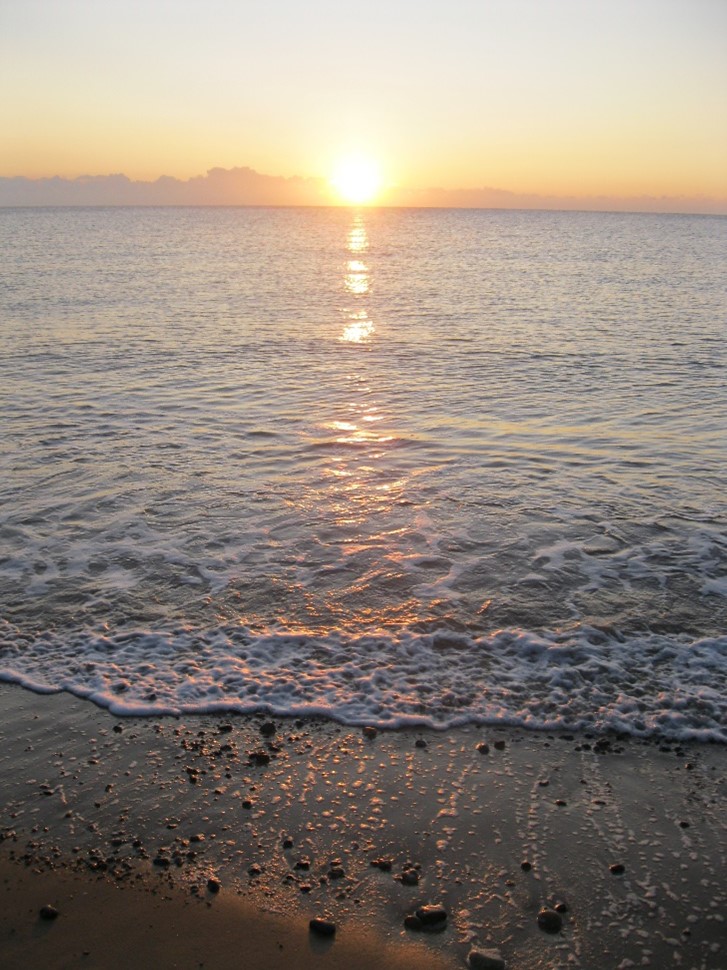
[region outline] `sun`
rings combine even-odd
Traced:
[[[352,205],[367,205],[373,203],[381,188],[381,178],[378,165],[371,159],[364,156],[349,156],[339,161],[330,180],[332,187],[343,202]]]

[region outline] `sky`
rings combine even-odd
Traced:
[[[340,158],[354,152],[374,160],[386,187],[464,189],[486,186],[510,192],[550,196],[689,196],[727,201],[727,0],[357,0],[33,0],[0,0],[0,176],[67,177],[123,173],[133,179],[152,180],[164,174],[184,180],[216,168],[248,167],[271,176],[330,178]]]

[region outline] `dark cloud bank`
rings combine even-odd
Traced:
[[[122,174],[87,176],[70,179],[57,177],[36,179],[21,177],[0,177],[0,206],[235,205],[330,205],[332,200],[325,180],[296,177],[287,178],[262,174],[244,166],[232,169],[212,168],[204,175],[184,180],[163,176],[154,181],[135,181]],[[553,196],[514,193],[503,189],[484,188],[449,190],[438,188],[419,190],[392,188],[382,194],[381,203],[385,205],[457,208],[515,208],[678,212],[727,214],[727,199],[696,197],[639,196],[619,198],[603,196]]]

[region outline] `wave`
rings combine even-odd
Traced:
[[[319,636],[273,631],[259,633],[237,626],[198,629],[187,627],[158,631],[136,629],[103,635],[86,631],[61,636],[50,631],[34,637],[5,623],[0,629],[0,679],[43,693],[67,691],[122,716],[265,712],[284,716],[321,715],[349,725],[373,725],[381,729],[411,726],[445,729],[466,723],[519,725],[530,729],[612,731],[682,740],[727,742],[727,694],[725,687],[727,636],[697,639],[651,633],[627,638],[614,632],[583,626],[565,631],[536,632],[513,628],[481,636],[447,632]]]

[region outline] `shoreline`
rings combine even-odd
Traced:
[[[40,695],[2,683],[0,871],[5,890],[0,932],[2,966],[115,966],[110,962],[94,964],[98,925],[138,924],[134,945],[146,948],[160,967],[233,966],[244,951],[246,967],[290,965],[292,949],[300,967],[464,967],[471,948],[498,953],[509,970],[571,969],[612,970],[633,965],[717,970],[724,965],[725,836],[720,809],[725,794],[723,745],[470,726],[439,732],[425,730],[367,731],[320,719],[240,715],[122,718],[66,694]],[[448,915],[445,932],[429,934],[404,928],[405,918],[424,903],[442,904]],[[313,940],[307,924],[315,916],[330,918],[338,926],[333,942]],[[538,927],[539,910],[564,905],[561,930],[550,935]],[[54,892],[60,916],[48,924],[39,923],[38,910]],[[132,941],[120,933],[120,960],[128,960]]]

